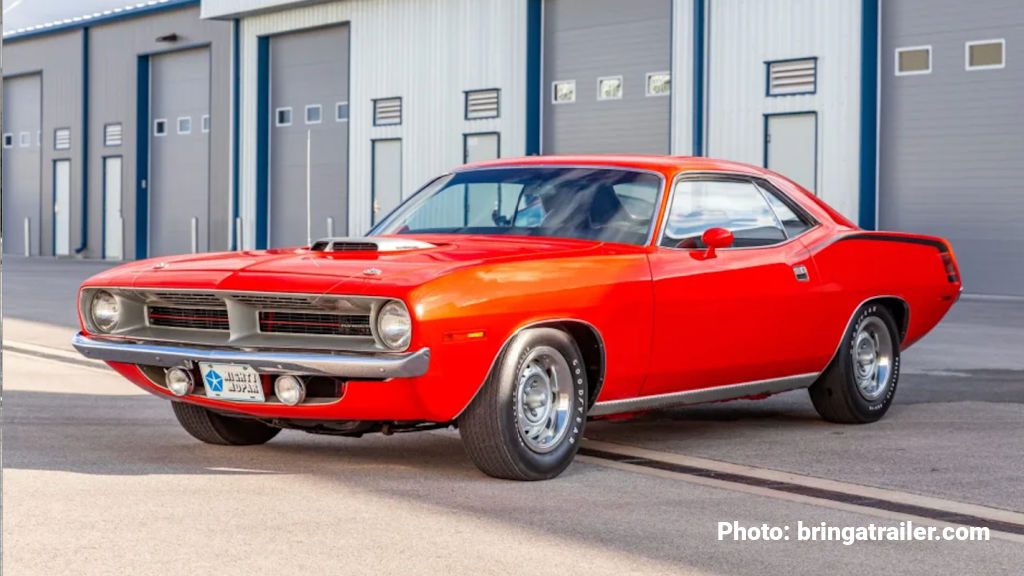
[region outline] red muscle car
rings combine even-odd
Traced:
[[[950,244],[936,237],[862,230],[794,182],[761,168],[704,158],[629,156],[577,156],[502,160],[463,167],[433,180],[384,219],[366,237],[322,239],[307,247],[159,258],[125,264],[87,280],[79,293],[82,331],[73,342],[84,356],[102,360],[146,391],[170,400],[181,426],[198,440],[214,444],[245,445],[265,443],[284,428],[346,436],[457,426],[472,461],[490,476],[526,480],[551,478],[562,472],[574,458],[588,418],[807,389],[820,416],[835,423],[867,423],[881,418],[892,403],[899,375],[900,353],[934,328],[959,297],[962,281]]]

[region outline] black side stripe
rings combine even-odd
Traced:
[[[1024,536],[1024,525],[1016,523],[991,519],[877,498],[852,494],[835,490],[805,486],[788,482],[768,480],[742,474],[722,472],[704,468],[621,454],[589,448],[581,447],[579,453],[586,456],[690,476],[767,489],[797,495],[925,518],[952,524],[971,526],[987,527],[991,530]]]
[[[948,253],[949,249],[945,243],[941,241],[927,238],[910,237],[892,234],[865,232],[856,232],[835,237],[817,247],[813,252],[817,252],[827,247],[839,242],[851,240],[860,240],[890,242],[924,245],[933,247],[941,253]]]

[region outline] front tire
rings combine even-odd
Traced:
[[[568,467],[577,452],[586,422],[588,384],[583,358],[575,341],[567,333],[551,328],[535,328],[522,331],[510,343],[498,359],[494,369],[474,399],[458,421],[460,433],[469,456],[479,469],[489,476],[512,480],[541,480],[556,477]]]
[[[839,423],[870,423],[878,420],[887,412],[893,401],[899,377],[900,359],[900,345],[899,332],[894,318],[887,308],[878,304],[868,303],[861,307],[847,331],[836,357],[820,378],[809,389],[810,397],[819,415],[827,421]]]
[[[221,415],[199,406],[178,402],[172,402],[173,411],[179,423],[193,437],[207,444],[239,446],[264,444],[273,438],[280,432],[279,428],[272,427],[255,420],[236,418]]]

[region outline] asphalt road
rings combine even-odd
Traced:
[[[560,479],[537,484],[490,480],[473,468],[453,431],[349,439],[319,437],[287,431],[262,447],[230,448],[199,445],[178,427],[166,402],[143,393],[108,370],[77,360],[67,343],[75,325],[74,294],[78,281],[104,267],[94,263],[4,260],[3,567],[7,574],[550,574],[1020,574],[1024,559],[1024,338],[1024,301],[965,300],[938,330],[904,356],[904,371],[895,405],[884,420],[871,426],[837,426],[819,421],[805,393],[793,392],[757,402],[742,401],[652,414],[638,420],[592,424],[585,447],[619,457],[581,457]],[[914,524],[944,526],[967,516],[1005,528],[987,542],[880,542],[718,541],[718,522],[796,527],[797,523],[851,526]]]

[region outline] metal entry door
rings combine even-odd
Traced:
[[[765,166],[791,179],[812,192],[816,192],[817,148],[817,114],[813,112],[767,115],[765,122]]]
[[[402,200],[402,143],[400,139],[384,139],[373,141],[372,160],[373,166],[372,179],[373,209],[372,220],[374,224],[391,212]]]
[[[54,160],[53,174],[54,204],[54,216],[53,220],[54,230],[54,248],[56,256],[68,256],[71,251],[70,231],[71,177],[71,160]]]
[[[121,157],[104,157],[103,176],[104,228],[104,258],[111,260],[123,260],[123,230],[122,197],[123,178]]]

